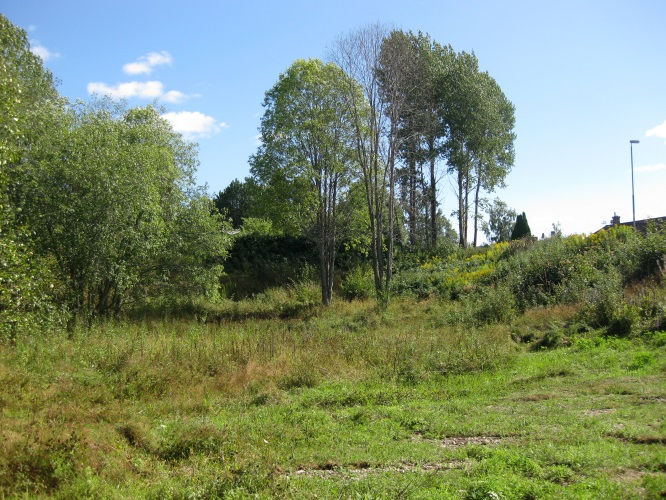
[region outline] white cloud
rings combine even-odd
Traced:
[[[655,137],[659,138],[666,139],[666,121],[663,122],[663,123],[652,128],[646,131],[645,134],[648,137]]]
[[[164,94],[162,82],[156,81],[141,82],[133,81],[119,84],[115,86],[110,86],[104,83],[98,82],[92,82],[87,85],[87,91],[91,94],[97,93],[107,95],[115,99],[122,99],[135,97],[146,98],[146,99],[157,98]]]
[[[218,132],[222,129],[228,127],[227,123],[219,122],[212,117],[199,112],[182,111],[180,112],[169,112],[162,115],[171,125],[174,131],[181,133],[187,138],[204,137],[208,137]]]
[[[37,56],[41,58],[43,62],[47,62],[51,59],[55,59],[60,57],[60,54],[56,52],[52,52],[46,47],[36,40],[30,40],[31,46],[30,51]]]
[[[653,172],[666,170],[666,163],[656,163],[658,164],[640,166],[636,167],[635,170],[637,172]]]
[[[32,24],[28,26],[27,29],[28,32],[35,32],[37,29],[38,28],[34,25]]]
[[[163,83],[159,81],[148,81],[146,82],[133,81],[116,84],[115,86],[105,84],[102,82],[92,82],[87,85],[87,90],[90,95],[95,93],[106,95],[114,99],[121,99],[138,98],[151,99],[160,98],[163,102],[174,103],[179,103],[197,95],[189,95],[177,90],[170,90],[165,92]]]
[[[165,51],[159,52],[152,52],[138,58],[138,60],[124,65],[122,70],[127,74],[135,75],[140,74],[150,74],[155,66],[158,66],[172,63],[173,59],[169,53]]]
[[[162,95],[161,98],[164,101],[171,103],[179,103],[191,97],[181,92],[176,90],[170,90]]]

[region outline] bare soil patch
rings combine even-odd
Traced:
[[[641,403],[645,404],[646,403],[657,403],[662,404],[666,403],[666,396],[648,395],[641,395],[640,398]]]
[[[632,482],[640,480],[645,474],[645,472],[640,470],[634,469],[622,469],[614,475],[615,479],[616,479],[622,482]]]
[[[584,415],[593,417],[596,416],[612,413],[616,411],[614,408],[601,408],[603,409],[585,410],[582,412]]]
[[[524,396],[517,398],[517,400],[527,402],[533,402],[551,399],[558,397],[554,394],[550,393],[551,394],[545,393],[539,393],[537,394],[532,394]]]
[[[499,436],[452,436],[439,439],[434,439],[424,438],[419,435],[412,436],[413,441],[427,442],[440,445],[440,446],[452,448],[473,445],[496,445],[506,441],[506,438]]]
[[[370,474],[387,473],[436,472],[464,468],[472,463],[468,460],[460,461],[440,462],[430,462],[417,464],[408,462],[402,462],[397,464],[391,465],[370,464],[366,462],[362,462],[343,465],[328,462],[321,464],[315,464],[301,467],[292,472],[291,475],[296,476],[319,477],[323,478],[334,477],[348,477],[361,478]]]
[[[611,433],[610,436],[621,440],[627,442],[635,444],[666,444],[666,437],[663,436],[649,435],[627,436],[627,435],[619,433]]]

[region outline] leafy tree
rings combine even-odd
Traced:
[[[511,240],[515,240],[531,236],[531,231],[524,211],[523,213],[517,216],[515,225],[512,231],[511,236]]]
[[[399,51],[382,52],[383,42],[388,33],[382,25],[377,24],[367,26],[339,38],[332,52],[332,58],[347,74],[347,98],[351,105],[351,117],[354,133],[356,160],[360,173],[359,177],[364,186],[369,225],[371,259],[376,293],[383,302],[387,304],[393,271],[394,240],[398,230],[396,223],[398,219],[395,207],[396,159],[400,148],[399,119],[405,99],[403,83],[408,72],[408,59],[405,54]]]
[[[493,243],[509,241],[514,227],[517,215],[514,209],[509,208],[507,204],[498,198],[497,198],[487,207],[488,221],[482,224],[482,229],[489,241]]]
[[[400,158],[405,165],[398,171],[397,178],[401,193],[401,203],[406,214],[410,246],[427,244],[432,248],[436,247],[438,235],[437,182],[436,163],[439,156],[439,147],[444,131],[439,125],[437,110],[439,75],[449,67],[453,53],[450,47],[441,46],[426,34],[406,32],[395,30],[382,43],[383,58],[391,62],[387,66],[395,69],[404,76],[396,81],[400,88],[400,93],[393,92],[393,96],[399,98],[400,102],[389,104],[390,108],[399,105],[400,113],[398,117],[398,144]],[[380,79],[383,88],[386,84],[384,74],[380,66]],[[427,165],[428,175],[423,174]],[[387,95],[390,100],[396,100]]]
[[[43,255],[52,255],[57,262],[59,273],[70,292],[68,301],[71,309],[88,317],[119,312],[134,300],[175,289],[188,293],[206,293],[214,295],[221,268],[219,261],[225,253],[228,238],[221,230],[220,216],[214,215],[212,203],[194,186],[193,175],[197,163],[195,145],[183,141],[153,107],[128,109],[103,101],[88,105],[80,103],[68,115],[68,122],[35,147],[31,153],[33,166],[23,174],[24,198],[23,213],[36,235],[36,248]]]
[[[332,52],[332,59],[347,74],[347,99],[351,106],[357,161],[364,188],[370,233],[370,249],[376,294],[383,296],[388,289],[385,280],[386,275],[384,251],[385,195],[387,186],[385,164],[381,156],[382,135],[385,125],[384,105],[380,97],[376,70],[381,48],[381,43],[387,31],[380,25],[371,25],[339,38]],[[363,98],[359,99],[359,87]]]
[[[20,211],[14,202],[20,186],[15,173],[23,168],[26,154],[30,147],[31,130],[37,133],[45,131],[46,119],[41,127],[38,118],[52,116],[51,112],[59,103],[50,73],[42,67],[41,60],[31,53],[26,33],[15,26],[0,14],[0,338],[13,337],[35,325],[44,323],[51,318],[54,308],[52,297],[53,278],[47,261],[36,256],[33,251],[30,230],[20,221]]]
[[[240,228],[244,218],[251,217],[254,212],[253,208],[256,202],[258,188],[251,177],[244,180],[246,181],[233,180],[224,190],[218,192],[213,200],[215,205],[219,212],[225,214],[231,221],[234,228]]]
[[[493,78],[486,73],[478,74],[480,81],[480,93],[484,97],[482,101],[482,112],[477,119],[479,127],[474,166],[476,181],[474,200],[474,218],[473,245],[477,246],[480,196],[481,188],[491,193],[498,186],[504,186],[504,181],[513,165],[514,157],[514,107],[501,90]]]
[[[496,185],[501,184],[513,161],[513,107],[503,94],[493,79],[486,73],[479,73],[476,55],[462,52],[457,54],[449,71],[444,72],[441,82],[440,108],[441,124],[448,133],[442,149],[448,160],[449,172],[456,176],[458,204],[457,214],[460,245],[464,247],[467,243],[470,195],[474,198],[475,240],[481,187],[492,191]]]
[[[259,183],[282,193],[295,191],[300,199],[296,210],[306,216],[301,219],[313,228],[313,235],[318,248],[322,299],[323,304],[330,305],[332,297],[334,266],[340,228],[339,203],[348,185],[354,156],[351,105],[346,98],[346,77],[340,68],[331,63],[325,64],[317,59],[295,61],[266,94],[261,128],[263,145],[252,160],[252,172]],[[290,207],[288,211],[293,212],[295,207]]]

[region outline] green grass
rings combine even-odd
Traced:
[[[209,324],[193,321],[156,321],[109,323],[69,335],[24,338],[0,350],[0,496],[195,498],[237,497],[410,498],[598,498],[659,497],[666,494],[666,337],[664,331],[621,340],[592,332],[570,336],[555,349],[533,349],[539,339],[576,318],[577,308],[568,306],[533,309],[509,323],[473,327],[446,319],[457,306],[447,302],[399,300],[383,313],[370,302],[341,303],[305,318],[226,321]],[[516,342],[530,337],[531,345]]]

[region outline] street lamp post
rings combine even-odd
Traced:
[[[639,140],[630,140],[631,160],[631,164],[632,186],[632,202],[633,224],[633,228],[636,229],[635,207],[634,184],[634,179],[633,156],[633,145],[639,143]]]

